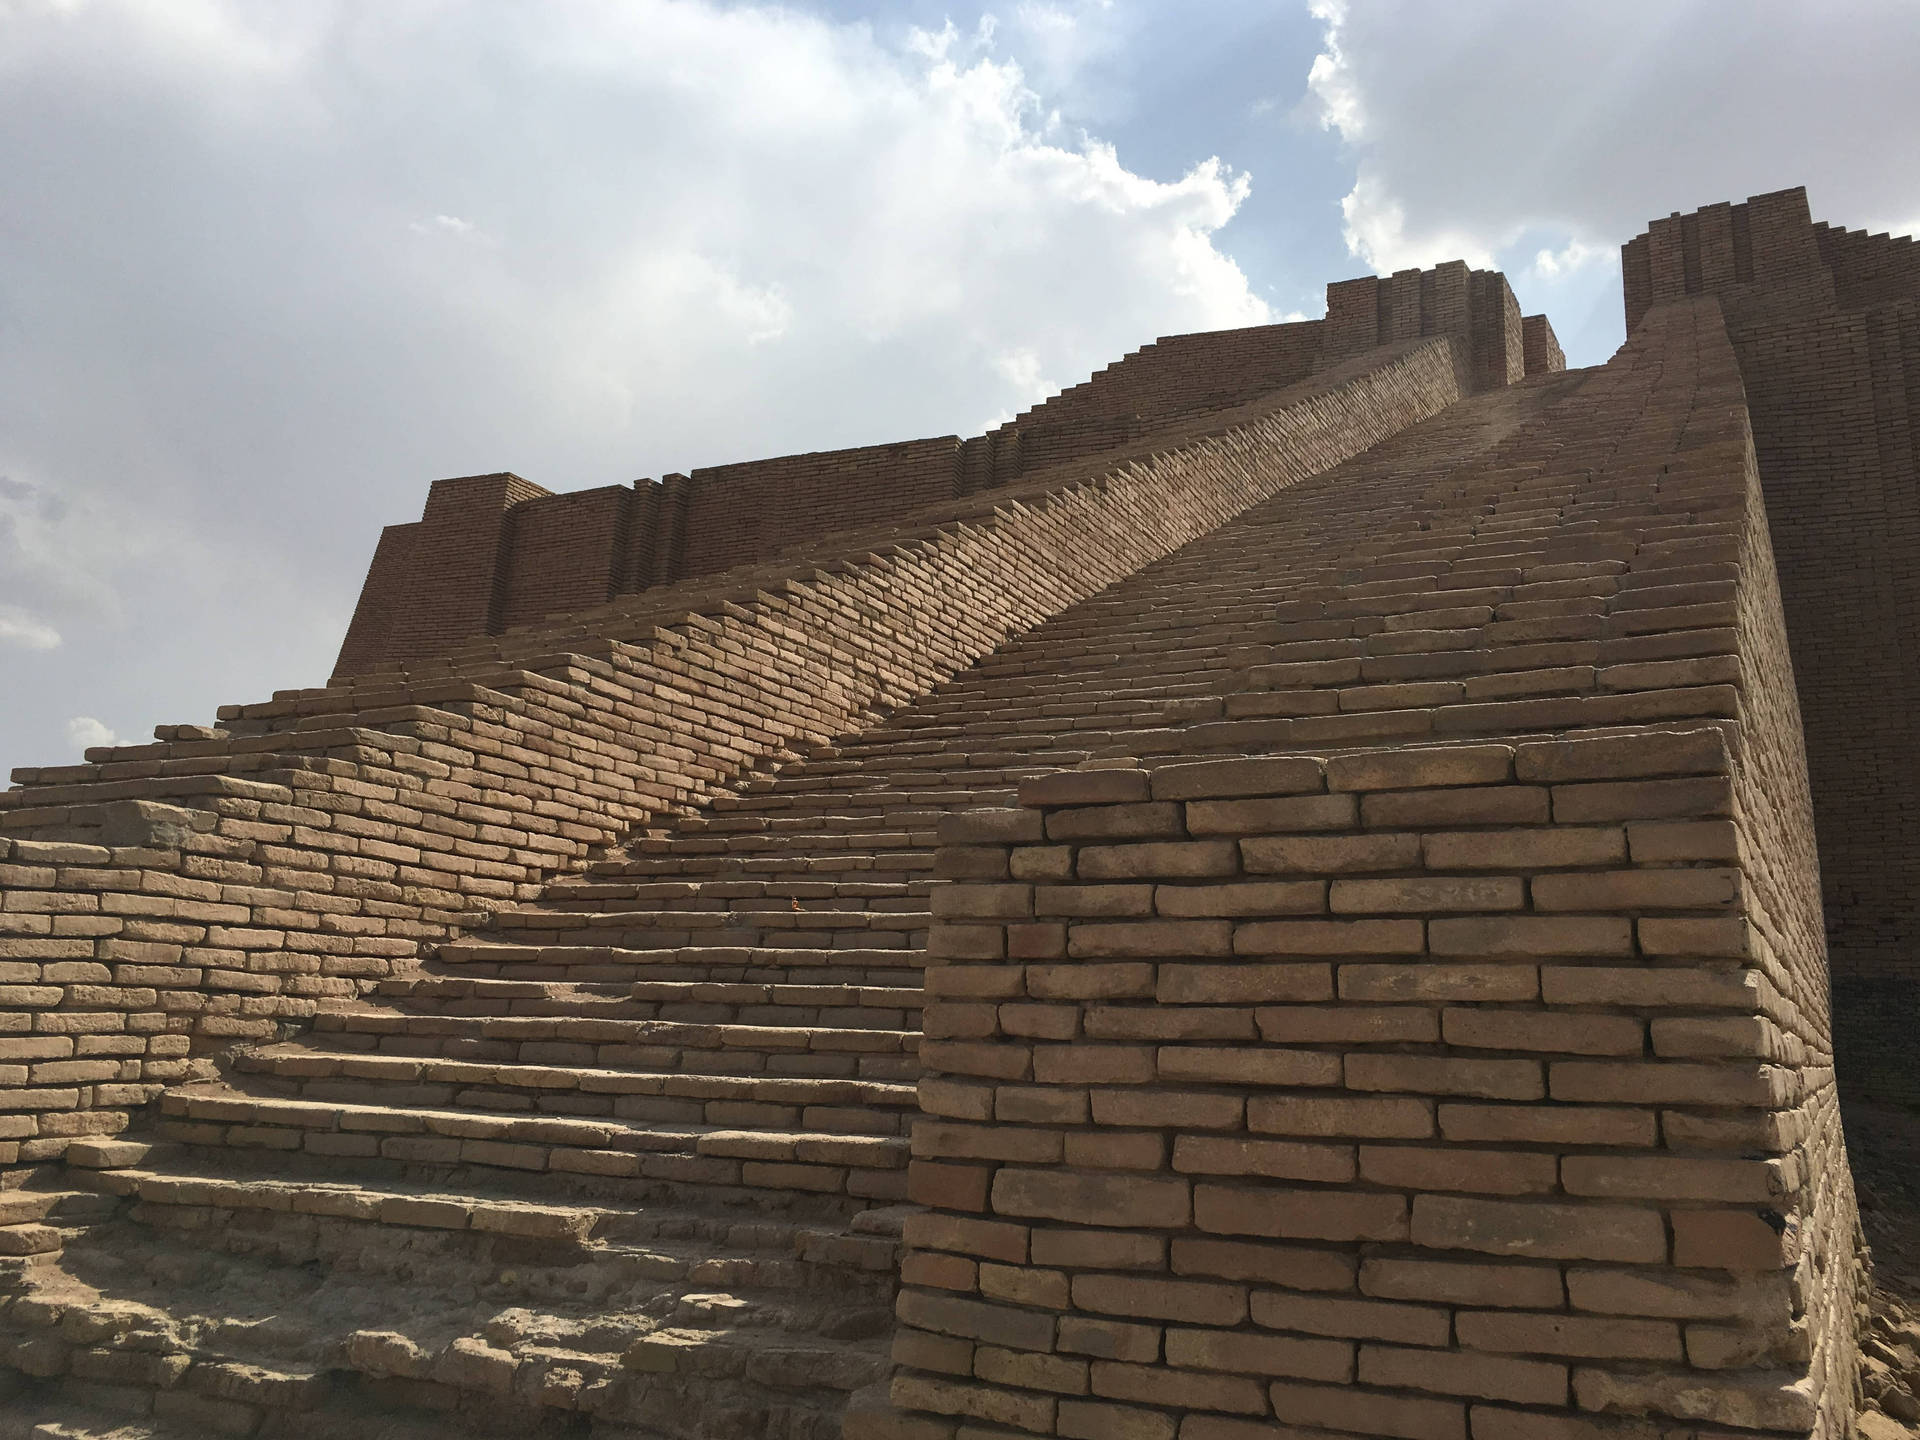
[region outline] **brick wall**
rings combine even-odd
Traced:
[[[1394,278],[1403,293],[1399,317],[1372,280],[1348,283],[1366,288],[1369,323],[1323,355],[1322,322],[1312,321],[1162,337],[992,431],[965,441],[946,437],[710,467],[621,490],[590,491],[565,502],[516,477],[478,477],[436,482],[424,521],[391,529],[376,557],[334,671],[340,678],[446,651],[470,636],[492,634],[558,610],[761,562],[818,538],[892,520],[927,505],[1126,455],[1292,385],[1319,369],[1386,343],[1453,334],[1475,349],[1478,389],[1507,384],[1524,374],[1518,309],[1503,278],[1456,264]]]
[[[1238,406],[1258,396],[1304,379],[1320,359],[1321,322],[1312,321],[1163,337],[967,444],[964,491],[1008,483],[1026,473],[1132,443],[1172,422]]]
[[[626,487],[613,487],[537,497],[512,506],[507,513],[498,562],[500,599],[494,622],[500,629],[530,623],[552,613],[581,609],[608,601],[620,587],[635,493]]]
[[[1430,1440],[1846,1434],[1853,1391],[1856,1222],[1836,1102],[1807,772],[1758,466],[1717,304],[1655,307],[1618,358],[1508,446],[1436,484],[1405,476],[1420,505],[1316,528],[1309,568],[1222,711],[1128,742],[1152,749],[1027,783],[1019,808],[957,815],[944,824],[927,985],[922,1093],[908,1193],[930,1209],[909,1222],[892,1402],[857,1414],[852,1440],[1036,1434],[1238,1440],[1290,1425]],[[1265,739],[1278,753],[1196,762],[1182,748],[1248,749]],[[1374,746],[1331,755],[1279,750],[1289,743]]]
[[[1523,345],[1525,374],[1529,376],[1562,372],[1566,369],[1565,354],[1546,315],[1523,316]]]
[[[1914,463],[1914,433],[1920,411],[1920,275],[1912,244],[1813,224],[1804,190],[1790,190],[1661,220],[1623,250],[1630,324],[1660,297],[1717,293],[1742,369],[1769,514],[1807,737],[1840,1036],[1839,1065],[1856,1093],[1920,1100],[1920,1075],[1907,1060],[1909,1021],[1920,1005],[1920,769],[1912,762],[1920,741],[1920,479]]]
[[[958,437],[942,437],[846,450],[805,454],[694,470],[689,480],[684,551],[672,579],[697,576],[768,558],[797,543],[845,530],[887,521],[919,507],[957,495]]]
[[[1806,1436],[1850,1406],[1852,1237],[1844,1165],[1815,1053],[1795,1045],[1819,1020],[1796,1009],[1808,994],[1750,935],[1742,884],[1768,884],[1763,858],[1739,865],[1738,783],[1719,732],[1486,745],[1321,759],[1293,756],[1070,772],[1028,784],[1023,809],[954,816],[943,829],[942,865],[957,881],[940,895],[910,1193],[930,1209],[908,1221],[892,1414],[868,1414],[848,1434],[936,1440],[963,1433],[1241,1440],[1283,1423],[1440,1440],[1639,1435],[1581,1415],[1646,1414]],[[1533,822],[1487,828],[1494,802],[1539,794]],[[1793,1140],[1802,1113],[1780,1093],[1812,1103],[1815,1144]]]
[[[532,897],[541,882],[648,819],[694,803],[755,765],[843,732],[964,667],[1016,633],[1214,527],[1263,496],[1327,468],[1448,405],[1463,392],[1461,358],[1441,339],[1367,356],[1139,463],[948,506],[912,525],[856,533],[853,548],[741,573],[717,591],[673,587],[395,671],[222,711],[220,728],[167,727],[156,744],[92,751],[87,764],[18,771],[0,813],[0,1159],[56,1156],[75,1135],[113,1133],[132,1107],[223,1044],[303,1026],[326,1001],[363,992],[414,961],[420,945],[475,922],[486,906]]]

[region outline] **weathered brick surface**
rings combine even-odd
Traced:
[[[1835,998],[1838,1065],[1852,1093],[1905,1102],[1920,1100],[1920,1069],[1907,1062],[1907,1019],[1920,1009],[1920,822],[1920,621],[1920,481],[1914,441],[1920,396],[1920,269],[1913,240],[1849,231],[1812,221],[1805,190],[1795,188],[1671,217],[1623,248],[1630,327],[1660,298],[1705,293],[1719,298],[1742,370],[1805,726]]]
[[[1470,473],[1397,528],[1352,523],[1342,585],[1296,574],[1278,624],[1249,646],[1244,685],[1179,727],[1125,737],[1140,764],[1027,785],[1059,884],[1018,889],[1021,919],[1064,927],[1067,963],[1039,966],[990,946],[1001,1016],[1042,994],[1071,1007],[1043,1046],[981,1009],[977,1045],[1013,1057],[1022,1115],[993,1127],[1059,1138],[1058,1161],[998,1172],[983,1214],[1029,1224],[1043,1192],[1050,1224],[1119,1225],[1155,1243],[1112,1258],[1097,1244],[1055,1252],[1072,1288],[1063,1315],[1112,1316],[1149,1328],[1116,1394],[1192,1434],[1285,1433],[1300,1425],[1368,1435],[1602,1435],[1611,1416],[1801,1435],[1844,1433],[1853,1359],[1854,1224],[1833,1088],[1807,782],[1761,491],[1733,354],[1715,304],[1678,300],[1651,311],[1629,348],[1486,479],[1479,510]],[[1375,749],[1194,763],[1191,753],[1316,739],[1317,692],[1422,717],[1419,728],[1347,732]],[[1539,710],[1474,704],[1469,680],[1533,669],[1560,699]],[[1738,663],[1619,675],[1637,709],[1599,700],[1606,660],[1630,653]],[[1453,688],[1365,687],[1369,666],[1413,655]],[[1151,812],[1153,839],[1112,844]],[[948,1006],[933,971],[927,1026]],[[1420,651],[1372,642],[1418,633]]]
[[[1646,316],[1611,365],[1570,375],[1501,279],[1454,266],[1331,287],[1328,321],[1162,341],[989,437],[775,461],[641,490],[546,496],[507,475],[443,484],[421,525],[388,534],[355,629],[411,657],[59,769],[23,773],[0,818],[0,1156],[68,1159],[80,1195],[23,1172],[0,1210],[5,1367],[166,1420],[263,1433],[320,1396],[319,1377],[233,1360],[137,1288],[222,1254],[283,1278],[341,1262],[449,1279],[431,1342],[367,1328],[310,1343],[378,1403],[531,1434],[544,1423],[819,1440],[892,1355],[894,1385],[847,1408],[850,1440],[973,1440],[1022,1434],[1224,1440],[1261,1435],[1842,1437],[1853,1370],[1854,1221],[1837,1113],[1809,786],[1761,477],[1740,378],[1744,293],[1690,281],[1724,272],[1823,305],[1905,284],[1901,255],[1808,233],[1777,204],[1655,228],[1628,292]],[[688,586],[660,581],[794,539],[770,499],[834,491],[833,538]],[[55,1301],[69,1264],[141,1298]],[[897,1272],[896,1333],[872,1333]]]

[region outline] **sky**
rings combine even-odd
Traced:
[[[0,0],[0,768],[52,764],[328,676],[381,525],[416,519],[433,478],[509,469],[558,492],[777,454],[984,429],[1161,334],[1319,316],[1326,281],[1455,259],[1506,271],[1526,311],[1549,314],[1574,364],[1601,364],[1623,339],[1617,249],[1653,216],[1804,182],[1818,219],[1900,234],[1920,230],[1920,6],[1913,0],[1166,0],[1016,0],[1000,4],[833,0],[777,6],[685,0]]]

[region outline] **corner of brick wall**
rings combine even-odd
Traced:
[[[849,1440],[932,1440],[1015,1435],[1251,1440],[1281,1425],[1432,1440],[1613,1440],[1671,1434],[1843,1435],[1850,1397],[1853,1233],[1808,947],[1817,936],[1817,896],[1776,869],[1803,863],[1790,771],[1718,727],[1333,756],[1286,756],[1060,773],[1023,786],[1021,808],[956,815],[942,827],[936,926],[930,938],[924,1079],[908,1189],[927,1210],[908,1221],[892,1401],[849,1418]]]

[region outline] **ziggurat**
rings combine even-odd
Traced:
[[[1799,189],[1659,221],[1624,247],[1628,341],[1607,365],[1568,372],[1544,318],[1522,317],[1503,276],[1455,265],[1331,285],[1325,320],[1158,341],[989,435],[798,457],[562,496],[507,474],[438,483],[421,522],[386,532],[332,681],[16,779],[0,802],[0,1435],[1208,1440],[1840,1440],[1856,1432],[1865,1270],[1837,1094],[1920,1099],[1909,1055],[1916,994],[1920,267],[1914,243],[1815,226]]]

